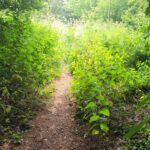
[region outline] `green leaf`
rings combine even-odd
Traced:
[[[102,96],[98,96],[96,97],[98,101],[99,99],[100,104],[104,106],[112,106],[112,102],[107,100]]]
[[[88,103],[86,107],[85,108],[85,109],[94,108],[96,107],[96,104],[93,102],[89,102],[91,103]]]
[[[107,133],[109,131],[109,127],[106,125],[108,124],[102,123],[100,125],[101,130]]]
[[[96,97],[99,101],[104,101],[106,99],[102,96],[100,95]]]
[[[36,67],[40,70],[43,68],[41,67],[43,66],[39,65]]]
[[[12,107],[11,106],[7,106],[7,108],[5,110],[8,115],[11,111],[12,109]]]
[[[99,116],[98,115],[94,115],[90,117],[89,123],[91,123],[99,120]]]
[[[93,137],[95,135],[99,135],[100,133],[100,131],[99,130],[93,129],[92,132]]]
[[[99,113],[105,116],[109,117],[110,116],[110,112],[108,108],[102,108]]]
[[[124,137],[128,139],[129,139],[143,128],[146,123],[150,122],[150,117],[146,117],[142,122],[136,124],[132,127],[130,129],[125,135]]]

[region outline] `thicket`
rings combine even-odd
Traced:
[[[56,75],[59,67],[59,62],[60,58],[56,49],[57,43],[57,35],[55,31],[49,27],[40,24],[36,22],[35,23],[31,21],[31,11],[34,9],[40,9],[42,1],[31,0],[33,1],[26,1],[0,1],[0,66],[0,142],[4,142],[4,140],[9,139],[14,143],[20,143],[22,138],[20,137],[22,136],[21,132],[27,128],[28,128],[27,124],[29,119],[31,119],[34,109],[43,104],[42,100],[45,99],[41,97],[42,92],[41,91],[48,82],[51,82]]]
[[[40,9],[43,4],[41,0],[18,0],[14,1],[8,0],[0,1],[0,94],[0,141],[10,138],[13,143],[21,143],[21,130],[28,128],[27,123],[32,116],[34,108],[42,103],[40,97],[41,89],[45,86],[48,81],[52,81],[56,74],[59,67],[60,57],[58,47],[64,49],[63,55],[68,65],[73,77],[72,86],[72,91],[73,95],[76,99],[77,105],[77,115],[80,119],[82,123],[86,124],[88,129],[87,134],[100,139],[93,140],[100,145],[100,149],[119,149],[146,150],[150,148],[150,130],[149,126],[150,120],[149,116],[150,112],[150,39],[150,0],[110,0],[106,1],[98,0],[73,0],[63,1],[59,0],[58,3],[52,0],[51,8],[54,16],[56,16],[62,20],[67,21],[61,18],[78,20],[74,28],[72,24],[65,36],[66,27],[61,37],[64,43],[62,41],[58,44],[57,36],[54,30],[45,26],[35,23],[30,20],[37,20],[32,18],[31,12],[35,9]],[[49,5],[46,5],[46,15],[40,15],[44,18],[48,17]]]
[[[80,28],[71,28],[66,36],[66,43],[72,43],[68,47],[68,54],[67,61],[73,76],[72,88],[72,92],[76,99],[77,103],[77,115],[89,128],[88,134],[97,135],[104,137],[99,140],[100,144],[100,148],[109,148],[112,146],[125,146],[131,149],[148,149],[150,145],[149,136],[149,125],[150,119],[148,115],[149,114],[150,80],[150,53],[149,49],[150,45],[150,40],[149,36],[145,40],[145,33],[131,29],[130,29],[121,24],[111,23],[89,23],[85,24],[81,31],[77,30]],[[123,139],[119,142],[118,138]],[[139,123],[134,126],[133,127],[134,123]],[[132,127],[131,131],[128,127]],[[126,140],[130,138],[132,140]]]
[[[66,35],[66,39],[65,43],[67,48],[67,56],[66,61],[68,62],[70,70],[73,76],[72,87],[72,92],[77,102],[77,115],[88,127],[88,134],[101,138],[96,143],[100,143],[99,149],[108,149],[112,148],[116,150],[119,146],[122,149],[136,149],[141,150],[150,148],[150,131],[149,127],[150,119],[149,115],[150,113],[150,60],[150,1],[146,0],[142,1],[138,0],[130,0],[122,1],[118,0],[112,1],[113,0],[103,1],[99,0],[93,1],[89,0],[80,2],[78,1],[70,0],[64,4],[66,9],[70,10],[74,15],[78,16],[79,20],[73,28],[72,24]]]

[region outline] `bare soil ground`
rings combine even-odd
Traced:
[[[62,74],[62,77],[54,82],[56,89],[54,96],[53,102],[44,110],[40,112],[39,113],[36,118],[31,121],[31,130],[26,134],[22,145],[15,147],[10,147],[4,146],[2,150],[88,150],[88,144],[87,140],[84,139],[82,130],[75,120],[75,112],[76,110],[74,102],[70,101],[68,97],[68,95],[69,83],[71,79],[70,75],[66,72]]]

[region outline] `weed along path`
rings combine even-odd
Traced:
[[[62,74],[61,78],[55,81],[56,90],[54,94],[54,99],[50,106],[38,114],[38,115],[31,123],[31,127],[32,125],[31,131],[26,135],[22,145],[19,145],[21,146],[15,148],[15,150],[86,150],[89,148],[86,148],[88,144],[87,143],[83,137],[83,135],[81,131],[81,129],[76,122],[74,118],[75,118],[75,104],[71,101],[69,100],[68,95],[68,91],[70,84],[71,77],[66,71]]]

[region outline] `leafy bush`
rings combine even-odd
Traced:
[[[57,35],[55,31],[47,27],[43,26],[39,24],[32,23],[28,18],[27,14],[23,14],[16,18],[11,14],[7,14],[7,15],[3,13],[3,15],[0,19],[0,82],[0,130],[0,137],[3,136],[4,138],[12,135],[13,138],[18,138],[18,136],[13,136],[16,135],[15,131],[20,131],[20,129],[24,129],[26,124],[32,115],[32,111],[36,106],[40,102],[38,97],[40,91],[47,82],[52,81],[55,76],[59,66],[59,56],[56,50],[57,39]],[[12,141],[21,141],[17,139]]]
[[[67,38],[73,35],[74,43],[69,46],[68,55],[67,61],[68,61],[70,69],[73,75],[72,90],[73,94],[76,98],[78,106],[78,110],[77,114],[89,126],[89,132],[93,135],[102,135],[109,132],[111,136],[117,133],[123,137],[123,133],[127,131],[123,127],[135,121],[135,115],[142,116],[138,118],[142,118],[148,110],[142,110],[143,114],[139,114],[139,111],[134,108],[139,102],[141,97],[148,94],[150,91],[150,76],[149,55],[146,55],[146,44],[144,41],[144,34],[140,32],[129,29],[119,24],[112,24],[103,25],[102,23],[100,28],[98,24],[92,24],[85,26],[85,29],[78,35],[76,34],[76,30],[74,30],[74,35],[70,34]],[[137,55],[136,55],[139,51],[143,55],[144,59]]]

